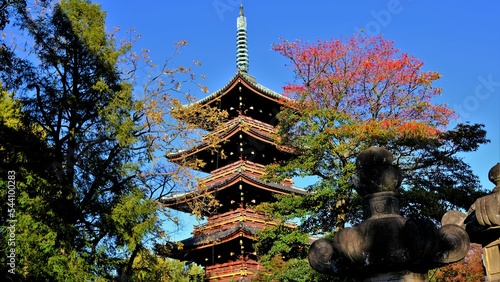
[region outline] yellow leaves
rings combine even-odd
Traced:
[[[220,154],[220,158],[222,159],[226,159],[227,157],[227,155],[226,155],[224,150],[222,150],[218,153]]]
[[[196,159],[195,163],[195,167],[196,169],[201,168],[203,168],[206,164],[203,160],[199,159]]]
[[[436,80],[441,78],[442,77],[440,73],[436,72],[434,72],[428,71],[430,72],[421,73],[419,77],[416,79],[416,83],[419,84],[425,85],[429,85]]]
[[[208,87],[204,85],[198,84],[198,86],[202,91],[204,93],[208,93]]]
[[[186,40],[182,40],[178,41],[174,43],[177,48],[186,46],[188,45],[188,41]]]
[[[209,106],[196,103],[191,104],[188,106],[182,106],[177,103],[174,104],[170,113],[173,118],[183,122],[191,128],[195,128],[210,129],[215,127],[222,122],[227,118],[228,114],[227,112]]]
[[[159,124],[163,122],[164,121],[163,117],[163,113],[159,111],[149,110],[147,110],[146,113],[147,116],[150,121],[151,122],[155,124]]]
[[[20,102],[14,99],[13,94],[1,89],[1,83],[0,85],[0,122],[9,127],[18,129],[21,124],[21,120],[22,116],[21,109],[22,106]]]
[[[110,87],[106,84],[102,78],[100,78],[92,87],[92,89],[100,93],[110,92],[111,91]]]
[[[184,246],[185,245],[181,242],[177,242],[176,245],[179,250],[183,250]]]

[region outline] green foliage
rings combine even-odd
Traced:
[[[351,280],[342,278],[342,279],[324,275],[315,271],[311,268],[307,259],[296,258],[285,261],[280,255],[275,255],[265,266],[265,271],[259,273],[255,281],[270,282],[317,282],[340,281],[351,281]]]
[[[44,162],[51,154],[51,149],[45,146],[43,139],[39,134],[39,128],[27,125],[22,114],[20,101],[13,99],[10,94],[0,101],[0,107],[11,110],[3,112],[3,119],[0,125],[0,158],[2,162],[0,169],[0,174],[7,177],[9,171],[15,171],[15,197],[12,203],[15,210],[14,217],[15,221],[15,246],[9,245],[6,240],[0,241],[0,249],[2,253],[0,262],[5,266],[8,251],[14,246],[16,257],[16,276],[9,273],[4,273],[7,277],[14,278],[24,281],[43,281],[52,280],[57,281],[84,280],[94,278],[84,259],[78,256],[72,247],[58,240],[58,235],[65,227],[52,208],[50,182],[53,178],[53,172]],[[10,232],[6,227],[11,225],[7,211],[8,205],[3,205],[0,222],[2,238],[7,238]],[[0,180],[0,191],[2,195],[7,196],[8,178],[3,176]],[[2,266],[2,272],[6,272],[6,268]]]
[[[52,149],[51,155],[45,160],[55,176],[44,189],[50,189],[53,194],[48,200],[55,218],[60,219],[60,227],[57,232],[56,243],[68,248],[63,251],[79,261],[72,264],[72,268],[83,267],[73,273],[84,272],[103,277],[110,274],[112,270],[120,267],[125,256],[135,251],[145,234],[154,230],[154,226],[149,219],[154,217],[156,211],[152,208],[144,208],[141,201],[143,195],[137,192],[133,179],[136,167],[130,163],[133,159],[133,146],[137,130],[130,113],[133,108],[131,89],[127,82],[122,81],[116,67],[122,50],[116,48],[104,29],[104,13],[98,6],[87,1],[67,0],[55,5],[53,13],[39,13],[32,19],[24,19],[24,26],[35,42],[33,49],[41,63],[29,62],[32,67],[26,70],[25,83],[36,92],[25,95],[23,102],[29,113],[30,122],[41,126],[47,137],[45,141]],[[125,228],[112,216],[117,213],[131,224],[135,228]],[[47,258],[50,265],[66,262],[54,256]],[[58,273],[53,279],[69,279]],[[122,249],[116,247],[117,243],[128,246]],[[134,200],[135,209],[127,209]],[[68,275],[73,272],[64,272]]]
[[[14,38],[12,45],[5,44],[0,47],[0,83],[17,95],[10,94],[2,88],[0,98],[0,174],[1,194],[6,195],[8,172],[16,172],[16,279],[22,281],[106,281],[114,279],[146,281],[202,281],[203,270],[199,267],[157,257],[149,251],[154,245],[165,241],[166,233],[163,229],[163,220],[176,220],[158,204],[157,199],[173,192],[183,186],[187,172],[172,165],[159,164],[156,153],[164,159],[165,151],[172,151],[177,137],[187,141],[195,125],[191,122],[166,122],[168,117],[184,110],[178,99],[173,98],[169,92],[180,93],[181,80],[177,81],[177,75],[186,76],[193,82],[194,78],[190,68],[167,69],[167,62],[144,87],[144,97],[136,93],[135,71],[142,59],[146,69],[156,70],[150,60],[131,51],[132,42],[119,42],[105,30],[105,14],[98,5],[86,0],[64,0],[59,2],[51,1],[37,1],[27,9],[25,1],[11,1],[2,5],[0,12],[0,27],[4,28],[10,19],[23,37]],[[224,117],[219,110],[197,109],[212,127]],[[6,256],[10,249],[6,240],[0,240],[1,273],[7,275]],[[0,232],[8,236],[9,214],[4,204],[0,218]],[[162,80],[162,75],[168,76],[167,83]]]
[[[204,270],[199,265],[193,264],[185,265],[187,263],[176,260],[159,257],[145,250],[134,262],[134,269],[137,269],[131,277],[132,281],[168,281],[191,282],[203,281],[204,275]]]
[[[453,111],[446,106],[432,103],[432,98],[442,92],[431,84],[441,76],[436,72],[426,72],[422,70],[423,63],[393,47],[393,43],[379,37],[370,38],[354,36],[350,38],[312,43],[284,41],[274,46],[276,50],[289,59],[297,80],[285,86],[285,94],[292,98],[285,101],[286,105],[277,117],[281,121],[277,131],[279,145],[295,149],[295,155],[290,160],[267,166],[267,179],[272,180],[315,175],[319,180],[306,188],[311,192],[302,199],[291,196],[282,196],[277,203],[261,206],[266,212],[279,218],[300,220],[299,230],[305,234],[319,234],[328,235],[348,225],[354,225],[363,220],[363,199],[357,195],[352,179],[357,155],[362,151],[372,146],[386,147],[394,156],[394,163],[401,168],[404,178],[401,188],[397,190],[403,215],[407,217],[428,217],[438,222],[446,211],[453,209],[467,209],[477,197],[484,195],[477,177],[459,155],[477,150],[480,145],[488,143],[483,124],[459,124],[453,129],[445,128],[454,117]],[[275,235],[276,232],[287,232],[279,229],[270,232],[281,250],[288,250],[282,245],[288,245],[285,235]],[[258,246],[259,253],[265,254],[274,248],[269,244],[262,244]]]
[[[7,127],[11,128],[15,128],[19,126],[20,120],[22,119],[21,108],[22,106],[20,102],[13,99],[14,94],[9,94],[8,91],[4,90],[0,82],[0,123]]]
[[[158,208],[156,202],[151,199],[146,199],[141,191],[136,189],[129,194],[123,195],[117,205],[111,212],[110,218],[118,236],[115,243],[117,248],[124,248],[125,252],[132,253],[142,242],[144,237],[152,230],[159,227],[157,226],[158,222],[157,216],[155,214]]]
[[[263,264],[265,264],[275,256],[279,255],[285,258],[305,258],[307,255],[307,251],[305,247],[309,240],[309,235],[304,233],[299,230],[286,225],[280,225],[273,228],[266,228],[260,231],[259,241],[256,244],[256,249],[264,249],[268,251],[260,256]]]

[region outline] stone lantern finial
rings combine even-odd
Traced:
[[[485,268],[487,281],[500,281],[500,268],[499,264],[500,254],[500,163],[497,164],[491,168],[488,174],[489,180],[495,184],[491,194],[486,195],[475,200],[468,211],[467,215],[463,215],[463,224],[470,237],[471,242],[481,244],[483,248],[483,264]]]
[[[500,163],[497,163],[496,165],[491,168],[488,174],[488,177],[491,182],[496,185],[492,192],[495,193],[500,192]]]
[[[498,163],[491,168],[488,174],[489,180],[496,185],[493,189],[491,194],[478,198],[471,206],[466,216],[464,215],[464,221],[465,227],[472,241],[479,244],[486,245],[493,241],[497,240],[500,236],[500,163]]]

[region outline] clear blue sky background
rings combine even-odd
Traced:
[[[424,69],[438,71],[443,77],[435,84],[443,89],[443,94],[435,102],[446,103],[461,115],[459,122],[483,123],[491,143],[474,152],[463,156],[480,178],[484,188],[490,191],[493,186],[487,179],[488,170],[500,160],[500,1],[422,1],[400,0],[366,1],[265,1],[205,0],[172,1],[96,0],[107,13],[107,24],[109,28],[117,26],[122,29],[135,28],[142,36],[136,47],[150,49],[152,58],[159,62],[172,53],[174,42],[185,38],[190,44],[174,62],[187,65],[194,60],[202,61],[200,72],[207,76],[205,83],[211,92],[223,87],[236,72],[235,58],[236,52],[236,21],[239,11],[239,5],[243,2],[247,25],[250,60],[249,73],[265,86],[278,92],[282,92],[282,86],[293,79],[291,70],[285,65],[289,62],[271,49],[271,44],[278,42],[280,37],[290,40],[300,39],[312,41],[351,35],[363,28],[368,35],[380,35],[395,42],[395,46],[403,51],[414,55],[425,63]],[[206,95],[200,92],[197,96],[201,98]]]

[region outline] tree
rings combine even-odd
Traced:
[[[44,143],[44,132],[40,127],[29,123],[26,113],[22,111],[22,102],[9,94],[5,95],[7,91],[2,90],[2,98],[0,102],[0,107],[3,111],[0,127],[1,136],[0,141],[0,157],[1,161],[0,172],[4,176],[13,175],[13,179],[5,177],[0,180],[2,195],[13,195],[8,201],[9,204],[3,207],[0,222],[2,237],[16,240],[1,240],[0,245],[3,254],[2,263],[2,273],[4,277],[16,280],[44,281],[49,280],[65,280],[69,279],[84,280],[92,276],[82,270],[88,270],[83,259],[77,256],[73,250],[61,248],[63,244],[57,242],[57,232],[64,227],[58,217],[50,207],[51,192],[47,187],[55,180],[54,173],[45,161],[50,158],[54,151]],[[6,267],[5,257],[8,251],[15,249],[15,265]],[[10,231],[7,226],[15,228]],[[10,233],[16,234],[14,239]]]
[[[485,281],[484,269],[482,259],[482,249],[481,245],[472,243],[467,256],[463,260],[441,268],[433,270],[429,272],[430,281],[434,282],[445,281],[455,281],[457,282],[466,281],[470,282],[475,281]]]
[[[336,279],[330,276],[323,275],[316,272],[310,267],[309,263],[305,260],[294,258],[286,261],[279,255],[272,257],[270,261],[265,264],[266,271],[259,272],[255,281],[272,282],[313,282],[350,281],[345,279]]]
[[[193,264],[185,265],[187,263],[176,260],[159,257],[151,253],[147,254],[145,253],[137,258],[134,263],[134,269],[136,269],[133,275],[133,281],[168,281],[191,282],[203,281],[204,277],[204,270],[199,265]]]
[[[273,46],[275,50],[289,59],[296,81],[285,86],[286,105],[278,116],[280,124],[277,130],[278,144],[295,149],[295,156],[289,160],[268,166],[268,178],[276,180],[289,177],[316,175],[320,180],[308,187],[310,194],[304,197],[282,196],[278,202],[261,208],[284,220],[294,218],[301,219],[300,230],[308,234],[327,234],[342,228],[347,224],[357,224],[362,218],[362,200],[356,194],[351,178],[355,170],[355,158],[363,150],[372,146],[382,146],[392,152],[404,175],[402,187],[397,193],[404,215],[408,217],[429,217],[438,222],[447,209],[467,209],[474,199],[484,194],[475,175],[457,154],[474,151],[482,144],[489,142],[485,137],[483,125],[458,124],[453,130],[446,129],[455,117],[455,113],[445,105],[433,103],[433,99],[443,91],[432,84],[441,76],[436,72],[423,70],[423,63],[416,58],[395,48],[393,43],[380,37],[368,37],[356,35],[349,38],[311,43],[299,41],[291,42],[285,40]],[[268,250],[261,247],[260,252],[265,254]]]
[[[28,10],[23,0],[10,3],[15,15],[14,27],[25,36],[2,46],[0,74],[5,87],[14,91],[21,99],[2,101],[2,107],[12,109],[4,114],[1,129],[8,132],[2,135],[0,146],[3,160],[2,172],[15,171],[17,187],[16,263],[17,279],[28,281],[71,281],[111,279],[117,276],[124,281],[132,279],[136,270],[136,259],[146,257],[154,243],[168,239],[161,225],[163,220],[176,220],[157,203],[158,198],[191,186],[186,180],[188,171],[178,166],[159,162],[159,157],[190,140],[198,127],[194,123],[204,122],[205,127],[217,124],[224,116],[220,111],[197,106],[186,109],[174,94],[182,94],[181,85],[196,79],[190,67],[169,67],[170,57],[159,69],[148,59],[147,52],[139,54],[132,51],[132,42],[118,42],[113,34],[107,34],[104,25],[105,14],[98,5],[85,0],[64,0],[58,3],[43,1],[42,5],[33,4]],[[139,71],[152,71],[141,93],[133,93]],[[0,224],[2,233],[7,232],[7,209],[3,206]],[[18,119],[23,131],[12,126],[12,121]],[[1,256],[2,272],[6,270],[5,253]],[[181,42],[176,48],[175,56],[186,43]],[[190,116],[189,120],[178,120],[182,116]],[[191,101],[188,92],[184,101]],[[7,185],[1,185],[2,193]],[[196,162],[189,167],[201,165]]]
[[[26,14],[27,12],[26,8],[29,6],[26,0],[11,0],[9,1],[2,1],[0,5],[0,29],[4,29],[7,24],[9,24],[16,14]],[[49,0],[38,0],[37,2],[42,5],[45,6],[48,4]]]

